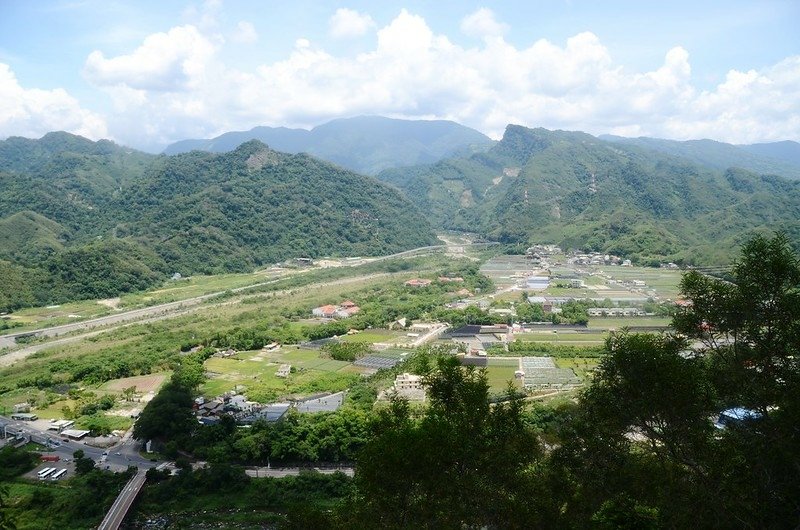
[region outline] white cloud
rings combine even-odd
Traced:
[[[375,26],[373,19],[367,14],[362,14],[357,11],[345,8],[339,8],[329,20],[329,33],[335,38],[340,38],[357,37],[363,35]]]
[[[21,86],[13,72],[7,64],[0,63],[0,138],[16,135],[28,137],[39,137],[50,131],[63,130],[93,139],[99,139],[109,136],[104,119],[91,111],[82,108],[76,99],[60,88],[51,90],[27,89]]]
[[[390,23],[378,30],[375,49],[355,55],[334,55],[308,39],[298,38],[288,56],[245,72],[224,64],[218,56],[221,44],[191,25],[150,36],[131,54],[107,59],[98,51],[89,56],[86,66],[87,77],[110,93],[118,111],[112,129],[117,137],[138,145],[146,139],[165,143],[183,138],[215,135],[226,130],[247,128],[258,125],[312,126],[336,117],[361,114],[381,114],[395,117],[452,119],[499,137],[508,123],[587,131],[596,134],[609,132],[683,139],[705,137],[740,143],[800,137],[800,57],[791,57],[771,67],[745,72],[731,71],[715,89],[703,91],[694,87],[689,52],[680,46],[667,51],[660,67],[647,72],[631,72],[616,63],[605,45],[591,32],[580,33],[559,44],[542,39],[526,47],[513,46],[488,25],[479,33],[485,37],[478,46],[465,48],[434,32],[423,18],[403,9]]]
[[[470,36],[477,37],[495,37],[500,36],[506,33],[508,29],[508,25],[497,21],[493,12],[487,8],[481,8],[462,19],[460,27],[462,32]]]
[[[210,39],[200,33],[197,28],[191,25],[171,28],[169,32],[152,34],[145,39],[141,46],[130,54],[106,59],[101,51],[94,50],[88,57],[84,69],[85,76],[95,84],[100,86],[121,85],[136,89],[163,91],[181,91],[198,87],[204,81],[205,66],[216,48]]]
[[[259,37],[257,31],[252,23],[245,21],[240,21],[237,25],[236,31],[234,33],[231,38],[235,42],[248,44],[257,42]]]

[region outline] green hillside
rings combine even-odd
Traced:
[[[43,216],[31,211],[22,211],[0,220],[0,259],[28,262],[45,258],[63,249],[64,243],[68,236],[68,231],[59,224]]]
[[[434,241],[430,226],[400,193],[372,178],[356,174],[304,154],[291,155],[277,152],[254,140],[242,145],[233,152],[222,154],[195,152],[159,159],[137,184],[126,190],[118,204],[124,221],[116,226],[117,235],[144,241],[180,272],[243,270],[289,257],[336,255],[378,255],[429,244]]]
[[[569,247],[618,253],[642,262],[672,260],[698,264],[728,262],[737,246],[753,233],[781,229],[800,242],[800,183],[776,177],[762,176],[739,169],[717,170],[643,148],[607,142],[583,133],[531,129],[509,125],[501,142],[488,151],[464,158],[444,160],[433,165],[387,170],[378,177],[400,188],[439,228],[478,231],[508,243],[554,242]]]
[[[217,154],[195,152],[172,157],[143,155],[105,141],[93,142],[65,133],[52,133],[39,140],[12,138],[0,144],[0,261],[8,281],[0,282],[0,311],[25,305],[54,303],[74,299],[103,297],[145,288],[177,272],[184,274],[241,271],[292,257],[335,255],[378,255],[429,244],[436,241],[428,223],[400,192],[370,177],[359,175],[306,155],[291,155],[272,151],[258,141],[247,142],[231,153]]]

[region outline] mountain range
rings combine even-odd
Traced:
[[[258,127],[242,132],[229,132],[215,138],[206,140],[185,140],[170,145],[162,153],[170,155],[196,150],[215,152],[231,151],[246,141],[256,139],[276,150],[291,153],[305,152],[360,173],[373,175],[387,168],[435,162],[440,159],[460,152],[487,148],[493,143],[490,138],[475,130],[451,121],[435,120],[407,120],[393,119],[377,116],[362,116],[351,118],[334,120],[309,130],[301,129]]]
[[[552,131],[508,125],[502,140],[485,152],[442,160],[434,164],[385,170],[377,177],[401,189],[437,228],[476,231],[503,242],[525,245],[537,242],[559,243],[562,247],[612,252],[646,263],[670,260],[689,264],[728,263],[741,242],[756,231],[786,230],[795,243],[800,242],[800,181],[733,167],[723,169],[666,153],[642,143],[603,140],[581,132]]]
[[[520,248],[535,242],[552,242],[568,248],[613,252],[645,264],[669,260],[690,264],[727,264],[740,243],[754,233],[784,230],[796,245],[800,240],[800,175],[796,142],[739,146],[709,141],[680,142],[643,138],[595,137],[584,133],[508,126],[500,142],[452,122],[392,120],[376,116],[334,121],[309,131],[257,128],[272,145],[231,132],[205,146],[221,153],[198,150],[172,155],[151,155],[103,140],[95,142],[63,132],[50,133],[38,140],[13,137],[0,142],[0,310],[29,305],[109,296],[154,285],[176,272],[184,274],[244,271],[287,258],[306,256],[383,254],[434,243],[433,229],[468,230]],[[344,166],[381,169],[376,178],[359,174]],[[302,152],[280,152],[277,145],[292,151],[318,150],[319,157]]]

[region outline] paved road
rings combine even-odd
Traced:
[[[132,465],[146,470],[158,464],[142,457],[139,453],[140,444],[127,436],[117,444],[107,449],[89,446],[79,441],[64,441],[61,436],[54,432],[40,430],[35,428],[31,423],[16,421],[0,416],[0,433],[15,435],[21,432],[25,437],[43,445],[49,445],[52,449],[51,454],[56,454],[63,460],[72,459],[75,450],[82,450],[85,456],[94,460],[100,468],[116,471],[122,471]]]
[[[138,495],[146,480],[145,470],[140,470],[125,486],[99,526],[97,530],[117,530],[122,523],[130,507]]]

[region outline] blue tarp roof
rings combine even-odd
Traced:
[[[762,416],[759,412],[741,407],[736,407],[734,408],[728,409],[721,412],[719,416],[724,416],[730,419],[735,420],[742,421],[756,419],[760,418]]]

